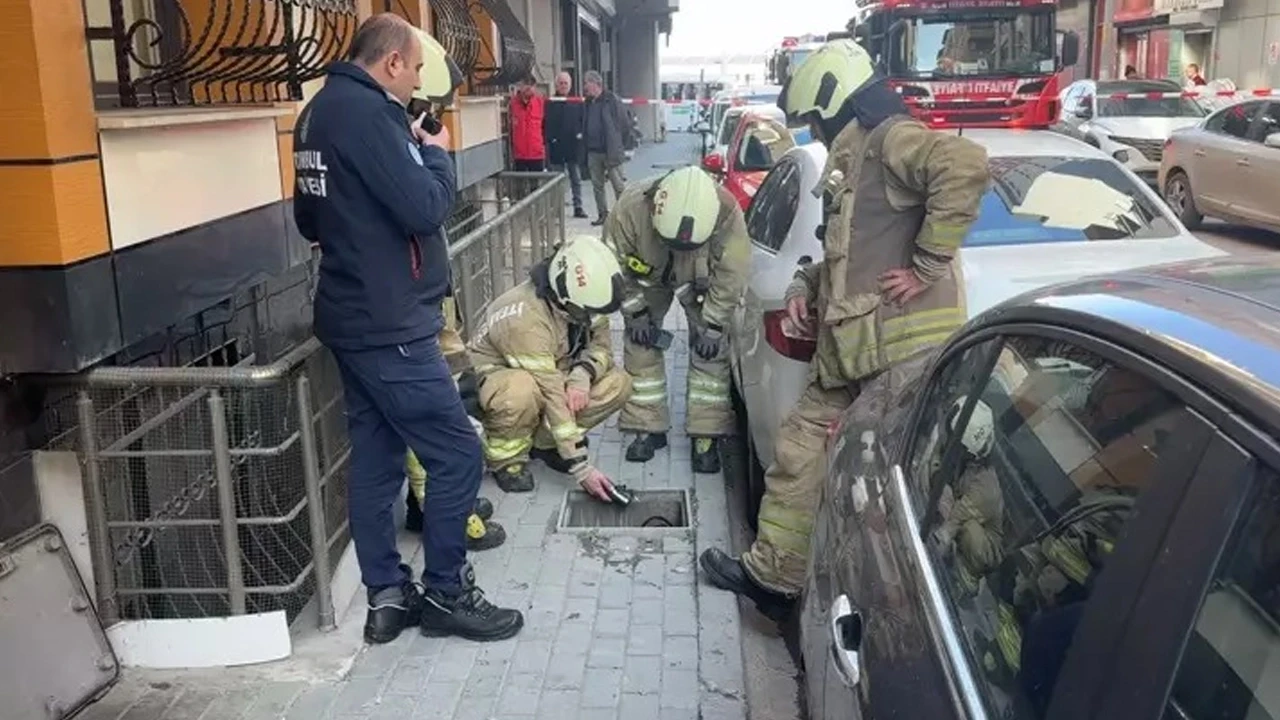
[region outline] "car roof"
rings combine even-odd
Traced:
[[[973,319],[972,328],[1018,322],[1047,322],[1084,331],[1138,351],[1179,374],[1268,432],[1280,427],[1280,257],[1269,254],[1224,257],[1153,266],[1050,286],[1012,298]]]
[[[1181,91],[1181,86],[1171,80],[1157,79],[1135,79],[1133,80],[1116,80],[1094,81],[1099,93],[1139,93]]]
[[[971,140],[983,146],[990,156],[1008,157],[1047,156],[1054,157],[1109,158],[1106,154],[1099,149],[1065,134],[1044,130],[998,129],[966,129],[959,132],[961,136]]]

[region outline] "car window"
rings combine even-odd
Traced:
[[[1249,131],[1247,139],[1261,143],[1271,134],[1280,132],[1280,103],[1271,102],[1267,104],[1263,110],[1259,113],[1258,118]]]
[[[717,144],[726,146],[732,141],[742,117],[742,113],[732,113],[725,116],[722,123]]]
[[[798,207],[800,196],[800,174],[796,162],[783,160],[769,173],[750,205],[746,219],[749,237],[758,245],[774,252],[781,247],[789,231]]]
[[[1152,480],[1156,462],[1186,409],[1180,402],[1142,376],[1078,347],[1046,338],[1016,337],[1006,339],[976,398],[942,395],[934,402],[947,408],[960,407],[947,421],[952,433],[945,456],[928,481],[931,502],[921,531],[941,581],[990,717],[1030,720],[1044,717],[1060,669],[1095,580],[1121,538],[1136,499]]]
[[[1241,103],[1225,108],[1212,117],[1206,122],[1205,129],[1211,132],[1236,137],[1242,139],[1246,138],[1249,129],[1262,105],[1260,101]]]
[[[1101,98],[1098,103],[1098,114],[1102,117],[1202,117],[1206,114],[1204,108],[1191,98],[1169,97],[1158,98],[1139,96]]]
[[[1139,185],[1139,181],[1131,177],[1113,160],[1100,158],[1034,156],[992,157],[990,164],[992,183],[981,203],[980,211],[963,244],[968,247],[1132,238],[1174,237],[1180,231]]]
[[[1272,469],[1263,469],[1256,497],[1247,503],[1203,602],[1180,660],[1169,699],[1165,718],[1193,718],[1197,720],[1260,720],[1280,718],[1280,478]]]
[[[776,121],[752,118],[744,129],[735,160],[737,171],[767,171],[789,150],[797,144],[786,127]]]

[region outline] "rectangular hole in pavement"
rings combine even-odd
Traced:
[[[688,493],[684,490],[635,490],[635,499],[626,507],[603,503],[580,490],[568,490],[559,517],[559,528],[565,530],[616,529],[631,529],[660,530],[673,528],[686,529],[690,527],[691,512]]]

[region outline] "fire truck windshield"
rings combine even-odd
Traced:
[[[1055,71],[1057,56],[1052,12],[1016,12],[979,16],[937,15],[903,18],[908,25],[898,37],[900,45],[893,54],[903,62],[904,76],[944,78],[1046,74]]]

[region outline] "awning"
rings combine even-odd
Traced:
[[[493,50],[498,67],[476,69],[481,78],[480,82],[484,85],[510,85],[531,74],[536,62],[536,52],[534,43],[528,31],[506,0],[479,0],[479,3],[493,20],[499,32],[501,47]]]

